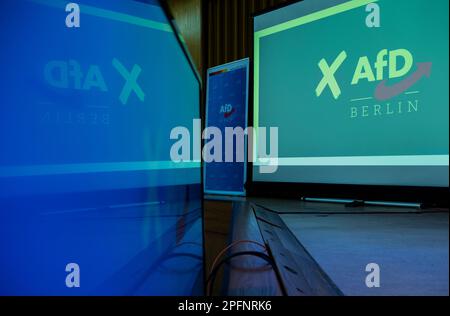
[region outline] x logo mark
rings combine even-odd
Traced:
[[[130,94],[134,91],[140,100],[143,102],[145,98],[145,94],[137,82],[137,79],[140,74],[142,70],[139,65],[134,65],[130,74],[127,70],[115,57],[112,62],[113,65],[126,81],[119,98],[123,105],[127,104]]]
[[[340,67],[347,57],[346,51],[342,51],[335,60],[331,66],[328,65],[325,59],[322,59],[318,64],[323,74],[323,77],[316,89],[316,94],[318,98],[327,86],[328,85],[332,93],[334,98],[336,99],[341,95],[341,90],[334,76],[338,68]]]

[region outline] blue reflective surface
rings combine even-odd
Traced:
[[[200,164],[174,165],[170,160],[170,131],[177,126],[192,127],[192,120],[199,117],[199,84],[158,1],[79,1],[81,12],[81,28],[66,28],[65,2],[56,0],[13,0],[0,3],[0,61],[2,68],[0,114],[0,295],[203,295],[203,244]],[[66,271],[66,265],[76,263],[80,269],[80,286],[68,288],[65,280],[72,271]]]

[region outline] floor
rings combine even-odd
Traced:
[[[338,214],[326,215],[302,214],[282,214],[281,217],[295,236],[345,295],[449,295],[449,218],[448,213],[414,214]],[[366,266],[370,263],[376,263],[380,268],[380,288],[367,288],[366,279],[370,272],[366,272]]]

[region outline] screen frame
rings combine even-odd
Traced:
[[[193,59],[186,45],[182,35],[178,28],[169,6],[167,0],[157,0],[166,15],[166,16],[178,42],[184,54],[187,59],[190,66],[199,84],[200,88],[200,95],[202,95],[201,91],[203,87],[203,83],[202,78],[199,72],[196,67]],[[202,98],[200,98],[200,113],[201,115],[201,110]]]
[[[251,196],[266,196],[299,199],[303,197],[349,199],[371,201],[383,201],[420,203],[424,207],[448,207],[449,203],[448,192],[449,194],[449,187],[408,186],[394,185],[365,185],[343,184],[319,183],[255,181],[253,175],[254,166],[253,162],[248,162],[247,173],[247,193]],[[285,2],[262,10],[257,11],[250,15],[249,22],[250,63],[249,100],[249,126],[253,126],[254,122],[254,56],[255,52],[254,37],[254,32],[255,18],[262,15],[278,10],[303,1],[304,0],[289,0]]]
[[[203,112],[205,100],[204,95],[204,87],[202,77],[198,70],[190,53],[175,22],[175,19],[166,0],[158,0],[174,32],[176,38],[199,84],[199,106],[198,112],[200,120],[203,116]],[[205,199],[201,197],[201,218],[202,240],[202,257],[203,294],[207,293],[207,286],[206,282],[207,278],[206,253],[206,242],[205,219]],[[201,159],[200,166],[200,196],[205,197],[204,186],[204,164],[203,159]],[[203,33],[203,21],[201,22],[201,29]],[[202,149],[203,147],[203,142],[201,139]],[[202,130],[203,128],[204,122],[202,122]],[[203,41],[203,34],[202,35],[202,43]],[[201,14],[203,14],[202,10]],[[201,58],[203,58],[202,54]]]

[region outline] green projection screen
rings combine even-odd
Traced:
[[[260,173],[258,167],[262,164],[255,149],[253,181],[275,182],[444,187],[448,187],[449,139],[449,1],[443,0],[430,2],[419,0],[356,0],[350,1],[304,0],[254,18],[254,127],[279,127],[278,170],[273,173]],[[379,16],[379,25],[373,25]]]

